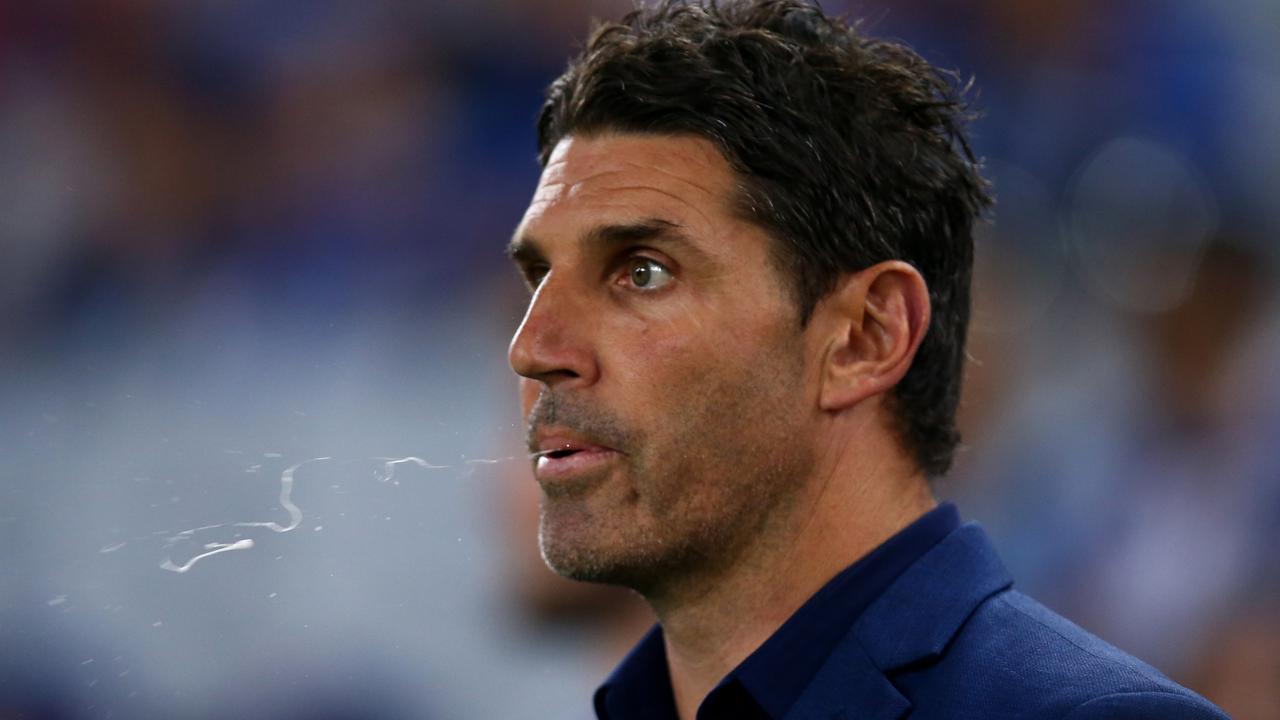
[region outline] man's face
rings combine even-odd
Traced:
[[[797,312],[784,281],[770,261],[765,231],[738,218],[731,210],[735,176],[711,142],[691,137],[612,134],[567,138],[555,148],[513,242],[512,253],[533,290],[528,311],[510,346],[510,364],[521,377],[522,406],[528,420],[535,475],[542,489],[540,539],[543,556],[554,570],[572,578],[628,585],[643,592],[659,591],[665,583],[738,563],[756,543],[764,542],[813,468],[810,427],[815,417],[814,384]]]

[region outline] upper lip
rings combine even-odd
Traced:
[[[559,451],[577,452],[591,450],[602,450],[607,451],[615,449],[596,442],[586,436],[564,428],[552,427],[544,427],[537,430],[534,436],[537,454],[547,454]]]

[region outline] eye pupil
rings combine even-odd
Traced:
[[[638,263],[632,270],[632,282],[638,287],[644,287],[648,285],[651,277],[651,271],[647,264],[643,263]]]

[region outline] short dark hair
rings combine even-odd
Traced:
[[[921,272],[929,288],[933,319],[912,365],[890,397],[899,436],[926,476],[938,476],[949,468],[959,436],[954,423],[964,364],[973,258],[972,225],[992,201],[963,131],[969,116],[955,74],[937,70],[903,44],[864,36],[857,26],[800,0],[665,0],[598,27],[561,77],[552,83],[538,121],[539,158],[544,167],[553,148],[564,136],[608,131],[700,136],[715,143],[742,180],[738,208],[746,218],[766,229],[774,241],[773,258],[793,287],[802,327],[819,301],[833,290],[840,276],[892,258],[907,261]]]

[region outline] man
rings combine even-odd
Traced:
[[[1223,717],[1209,703],[1017,593],[979,527],[959,525],[953,506],[937,507],[928,480],[946,471],[958,438],[954,426],[968,312],[973,222],[990,200],[962,136],[962,106],[947,79],[903,46],[868,38],[800,0],[663,4],[601,27],[550,90],[538,124],[543,175],[509,250],[533,291],[528,311],[511,344],[541,492],[540,545],[548,565],[571,579],[625,585],[646,597],[660,621],[595,695],[596,714],[611,720],[638,718]]]

